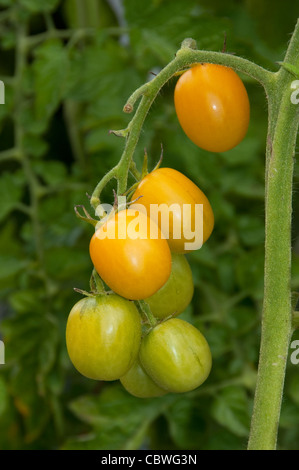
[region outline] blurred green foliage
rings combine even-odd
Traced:
[[[264,157],[267,126],[267,107],[263,89],[247,77],[243,77],[251,101],[251,121],[247,136],[237,148],[219,155],[202,151],[186,138],[178,124],[173,105],[174,79],[164,87],[149,113],[135,155],[139,166],[146,147],[152,168],[159,159],[161,142],[164,149],[164,164],[182,171],[201,187],[211,201],[216,221],[214,233],[206,245],[188,257],[193,271],[195,294],[191,305],[182,316],[200,328],[209,341],[213,356],[213,369],[207,382],[197,390],[183,395],[169,395],[151,400],[133,398],[117,383],[103,383],[85,379],[74,370],[67,355],[64,336],[68,313],[80,296],[73,288],[88,289],[92,266],[87,249],[93,229],[75,217],[74,204],[89,206],[88,198],[99,179],[119,160],[124,142],[107,131],[125,127],[131,117],[121,111],[130,94],[170,61],[184,38],[193,36],[199,48],[221,51],[226,33],[228,52],[237,54],[275,71],[281,61],[298,15],[298,3],[293,1],[221,0],[125,0],[121,3],[102,0],[0,0],[0,77],[5,83],[5,105],[0,105],[0,336],[5,342],[6,364],[0,366],[0,449],[246,449],[258,359],[263,288],[264,224]],[[289,361],[279,436],[279,449],[299,449],[299,367]],[[293,234],[293,291],[299,288],[298,164],[295,168]],[[112,201],[112,185],[105,192],[107,203]]]

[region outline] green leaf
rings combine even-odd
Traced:
[[[54,11],[57,7],[59,3],[59,0],[42,0],[44,1],[36,0],[21,0],[21,2],[22,6],[29,10],[29,11],[33,13],[44,12],[49,12]]]
[[[237,219],[238,230],[241,240],[245,245],[249,246],[260,245],[264,243],[265,231],[264,222],[264,218],[262,217],[254,219],[251,215],[242,215]]]
[[[283,428],[288,429],[292,429],[296,428],[299,420],[299,409],[298,405],[291,401],[287,399],[284,399],[282,403],[280,419],[280,427]]]
[[[292,288],[293,290],[297,289],[298,291],[299,287],[299,258],[298,254],[294,253],[292,255],[292,268],[291,266],[292,274]]]
[[[47,378],[49,373],[53,368],[57,358],[58,340],[59,340],[57,328],[54,328],[48,325],[47,333],[44,337],[38,351],[38,362],[37,375],[39,392],[42,396],[46,394],[47,386]]]
[[[205,450],[234,450],[240,450],[244,451],[245,446],[244,444],[244,440],[228,431],[222,428],[220,430],[214,429],[213,430],[209,437]]]
[[[239,257],[236,262],[236,275],[239,287],[243,290],[249,292],[257,299],[262,299],[263,296],[264,282],[263,276],[264,272],[264,261],[263,254],[264,256],[263,246],[258,246],[258,247],[249,251],[242,253]]]
[[[4,219],[14,208],[17,203],[20,202],[23,193],[22,188],[22,183],[20,180],[20,178],[13,174],[5,172],[0,178],[0,221]]]
[[[299,376],[297,370],[296,373],[290,377],[290,379],[287,384],[287,389],[289,397],[290,397],[297,406],[299,406]]]
[[[14,92],[13,88],[10,84],[6,84],[5,82],[5,105],[0,104],[0,115],[1,127],[4,126],[4,120],[13,112],[14,98]]]
[[[67,279],[71,277],[75,273],[80,273],[81,270],[86,268],[91,267],[90,261],[88,257],[86,256],[86,252],[80,251],[77,249],[72,249],[66,250],[65,247],[55,247],[48,250],[45,256],[45,265],[50,275],[54,276],[58,279]]]
[[[292,64],[284,62],[277,62],[278,64],[288,71],[294,75],[294,76],[299,77],[299,68],[296,66]]]
[[[203,400],[201,400],[201,410],[196,405],[196,401],[190,399],[186,399],[186,396],[178,397],[175,403],[167,409],[165,415],[168,422],[170,435],[178,448],[193,449],[201,448],[205,438],[206,426],[206,416],[204,416],[203,405]]]
[[[37,158],[41,157],[46,153],[48,149],[48,145],[45,141],[44,139],[37,135],[34,135],[26,134],[24,138],[24,149],[27,154]]]
[[[14,310],[21,313],[38,311],[42,307],[42,303],[39,298],[40,291],[33,289],[18,289],[10,295],[9,300],[11,305]],[[25,321],[22,319],[22,323]],[[34,317],[32,317],[34,322]]]
[[[36,94],[35,101],[35,107],[36,117],[43,120],[49,119],[57,108],[62,98],[67,87],[68,65],[68,54],[61,41],[55,39],[51,39],[41,44],[35,51],[35,59],[33,65],[33,70],[35,89]]]
[[[250,418],[250,410],[248,401],[245,390],[240,387],[228,387],[218,394],[213,403],[211,410],[213,418],[221,425],[229,430],[234,434],[241,437],[247,437],[249,432]]]
[[[37,174],[49,185],[56,185],[64,181],[67,175],[67,171],[65,167],[62,162],[56,161],[52,161],[39,161],[34,164],[34,168]]]
[[[93,448],[102,449],[123,449],[127,450],[140,448],[147,430],[150,425],[162,411],[166,404],[171,401],[171,397],[160,397],[154,400],[146,399],[138,399],[128,394],[118,383],[104,388],[102,392],[98,397],[94,396],[83,396],[71,403],[70,408],[76,416],[93,427],[93,433],[87,433],[84,437],[84,442],[82,442],[82,436],[68,440],[62,448],[66,450],[75,449],[89,449]]]
[[[167,55],[169,61],[169,53],[173,54],[180,46],[182,41],[186,38],[192,38],[198,41],[198,45],[203,49],[207,48],[212,49],[219,46],[223,41],[223,31],[227,29],[229,22],[224,18],[216,18],[209,14],[197,4],[196,0],[190,0],[182,6],[181,0],[149,1],[145,3],[137,0],[125,0],[124,4],[126,19],[133,33],[131,37],[138,58],[148,64],[147,55],[156,57],[160,55],[160,42],[163,52],[168,52]],[[134,33],[139,30],[138,36]],[[164,59],[162,54],[159,59]]]
[[[240,334],[248,332],[257,322],[257,316],[253,313],[252,309],[246,306],[240,305],[230,310],[227,316],[227,325],[236,333]]]
[[[6,383],[2,377],[0,377],[0,417],[5,412],[8,405],[9,394],[7,388]]]
[[[13,257],[10,255],[0,255],[0,280],[8,278],[15,275],[25,268],[29,263],[29,261],[24,260]]]
[[[205,335],[210,347],[212,352],[212,356],[215,358],[221,357],[232,349],[232,340],[229,332],[225,325],[216,324],[207,331]]]
[[[252,134],[252,136],[246,136],[246,139],[242,140],[237,146],[230,150],[221,154],[221,158],[225,161],[225,165],[232,167],[241,165],[246,167],[256,161],[260,158],[259,154],[261,145],[260,140],[254,133],[256,131],[254,127]]]

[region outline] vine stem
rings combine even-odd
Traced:
[[[158,321],[153,315],[149,306],[144,300],[141,300],[137,302],[146,319],[151,328],[155,327],[158,323]]]
[[[280,415],[289,345],[293,330],[292,319],[291,274],[291,227],[292,205],[293,164],[299,121],[299,106],[291,103],[291,84],[295,77],[282,68],[276,76],[276,90],[271,95],[269,110],[269,126],[267,144],[266,189],[265,211],[266,209],[265,230],[264,304],[263,309],[260,354],[253,412],[248,446],[248,450],[276,450],[278,426]],[[297,23],[284,61],[298,66],[299,34],[299,21]]]
[[[139,139],[140,133],[145,119],[152,104],[162,87],[174,76],[181,70],[187,68],[196,63],[203,62],[216,63],[233,67],[234,69],[247,74],[259,81],[264,87],[267,94],[273,83],[273,73],[243,58],[232,55],[217,52],[194,50],[194,43],[188,39],[183,42],[181,49],[177,53],[175,58],[154,78],[137,89],[128,100],[124,107],[125,113],[131,113],[134,109],[135,104],[141,97],[141,100],[135,113],[127,128],[119,131],[111,131],[115,134],[126,138],[126,142],[124,150],[120,160],[116,166],[109,171],[97,185],[92,195],[90,202],[95,210],[100,203],[100,196],[102,191],[108,182],[115,177],[117,181],[118,194],[123,194],[126,190],[129,171],[132,164],[134,152]]]

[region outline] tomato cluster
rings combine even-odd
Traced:
[[[119,380],[127,391],[136,397],[154,397],[170,393],[183,393],[194,389],[204,382],[210,373],[212,361],[209,345],[200,331],[194,326],[178,317],[192,301],[194,288],[191,269],[185,254],[199,247],[193,243],[198,234],[201,234],[199,248],[210,236],[214,226],[213,210],[205,194],[186,176],[172,168],[158,168],[142,178],[132,195],[129,207],[113,211],[97,228],[90,241],[90,256],[95,270],[109,290],[104,293],[90,294],[76,303],[69,314],[66,330],[66,341],[68,353],[72,363],[79,372],[88,378],[106,381]],[[151,212],[152,206],[159,208],[158,212]],[[197,207],[202,208],[198,218]],[[186,205],[188,210],[183,212]]]
[[[205,338],[195,326],[178,317],[192,301],[194,288],[191,269],[185,255],[190,251],[199,249],[209,238],[214,228],[214,214],[208,198],[192,181],[180,172],[171,168],[158,168],[144,175],[132,191],[130,206],[118,207],[102,220],[91,239],[89,249],[92,262],[97,274],[111,291],[89,296],[78,302],[70,312],[67,324],[66,335],[67,349],[73,365],[85,376],[97,380],[119,380],[127,391],[136,397],[155,397],[170,393],[181,393],[194,390],[208,378],[212,364],[211,351]],[[212,64],[197,64],[181,75],[175,87],[174,100],[177,117],[185,133],[197,146],[212,152],[224,152],[236,146],[244,137],[248,129],[250,112],[247,92],[239,76],[230,68]]]

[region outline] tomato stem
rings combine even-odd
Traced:
[[[90,287],[92,292],[96,294],[104,294],[106,293],[104,284],[102,280],[94,268],[90,279]]]
[[[293,78],[291,74],[282,67],[275,77],[275,85],[270,96],[269,105],[269,122],[267,144],[266,179],[266,193],[265,206],[266,212],[264,286],[264,296],[260,353],[258,372],[251,428],[248,446],[248,450],[272,450],[276,448],[278,427],[279,422],[289,344],[293,330],[292,319],[291,284],[291,229],[293,166],[299,120],[299,107],[291,102],[291,85]],[[296,27],[287,52],[285,60],[298,66],[299,34],[299,21]]]
[[[140,309],[145,316],[150,326],[153,327],[157,325],[158,321],[153,315],[149,306],[144,300],[141,300],[137,301],[140,308]]]

